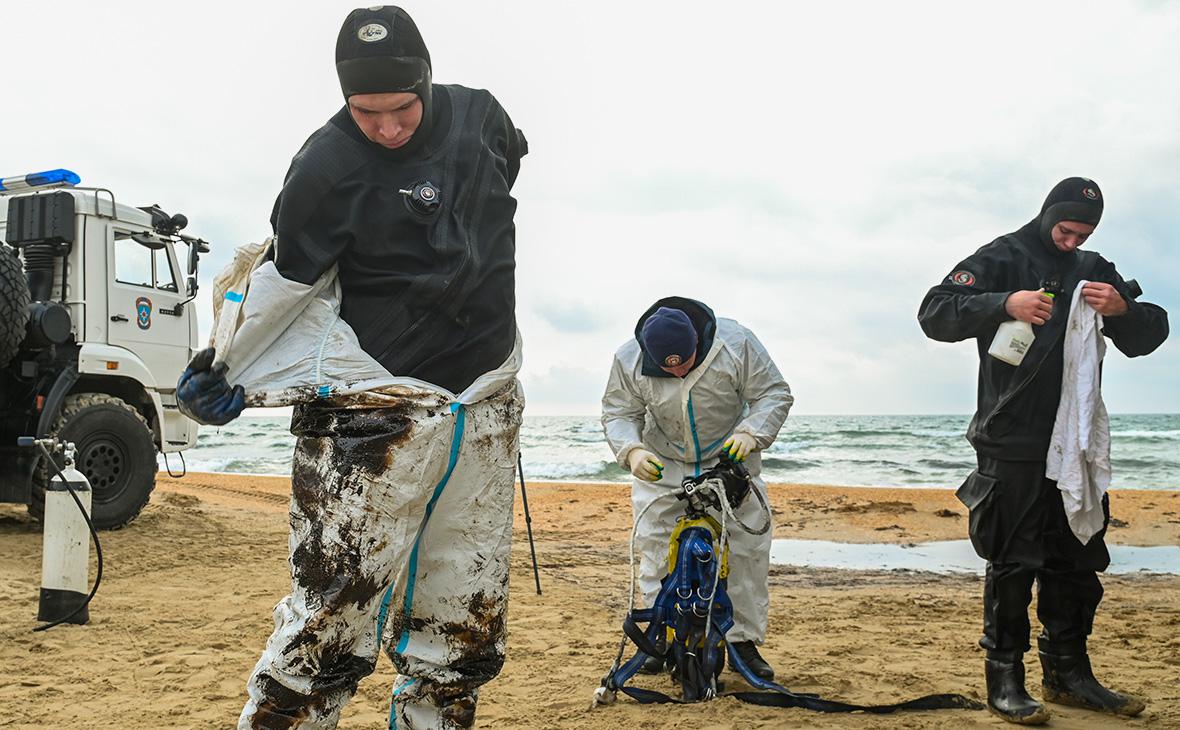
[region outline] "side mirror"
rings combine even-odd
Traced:
[[[191,299],[195,296],[198,289],[198,280],[199,258],[201,254],[210,252],[209,244],[201,239],[178,235],[181,240],[188,245],[189,249],[187,259],[186,283],[187,295]]]
[[[195,285],[195,281],[198,271],[198,265],[200,250],[198,243],[192,241],[189,245],[189,249],[187,261],[187,274],[189,278],[193,280]]]

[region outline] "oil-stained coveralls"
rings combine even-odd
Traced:
[[[514,199],[509,195],[527,145],[489,92],[431,84],[429,55],[411,18],[397,7],[356,10],[345,20],[337,44],[337,68],[346,100],[356,95],[414,93],[423,117],[408,143],[392,146],[372,142],[346,107],[310,137],[293,161],[271,217],[276,236],[273,260],[256,268],[251,296],[270,296],[275,311],[304,305],[315,283],[334,271],[340,294],[339,324],[398,384],[378,391],[337,396],[325,385],[324,398],[297,404],[290,428],[297,437],[292,483],[290,551],[293,590],[274,610],[275,629],[248,683],[249,699],[238,722],[241,728],[331,728],[384,647],[400,674],[391,693],[391,728],[452,728],[473,726],[478,688],[499,673],[504,657],[514,471],[523,401],[515,375],[520,352],[514,313]],[[251,347],[249,332],[265,334],[267,313],[247,299],[253,313],[237,333],[234,346]]]
[[[774,442],[794,401],[791,390],[765,348],[749,329],[730,319],[716,318],[708,306],[691,299],[670,296],[657,302],[639,319],[633,336],[615,354],[602,403],[602,420],[606,437],[620,465],[626,468],[632,451],[643,447],[660,457],[665,466],[659,481],[633,480],[632,501],[635,516],[648,509],[641,522],[635,525],[635,544],[640,556],[639,585],[646,605],[651,605],[668,570],[668,544],[684,504],[665,496],[687,476],[696,476],[716,463],[724,441],[737,432],[751,435],[757,445],[745,460],[755,488],[765,496],[767,487],[760,476],[761,452]],[[726,637],[731,643],[764,641],[767,627],[769,554],[773,529],[756,536],[737,528],[730,530],[729,594],[734,606],[734,625]],[[686,312],[697,333],[697,363],[682,379],[666,372],[646,352],[641,332],[645,321],[663,306]],[[746,498],[735,514],[748,525],[762,524],[763,516],[758,499]]]
[[[1083,546],[1070,529],[1056,482],[1045,478],[1046,460],[1062,389],[1063,345],[1071,295],[1081,280],[1111,284],[1130,308],[1124,315],[1105,318],[1104,334],[1129,358],[1151,353],[1168,336],[1167,314],[1156,305],[1138,301],[1114,265],[1092,250],[1063,252],[1053,242],[1050,231],[1063,220],[1097,224],[1102,209],[1100,189],[1090,179],[1069,178],[1056,186],[1045,201],[1040,215],[1014,233],[999,237],[956,265],[941,283],[928,290],[917,317],[926,336],[946,343],[975,338],[979,356],[978,403],[966,435],[977,452],[978,467],[959,488],[958,497],[970,508],[969,535],[978,554],[988,561],[985,575],[983,645],[990,656],[1013,661],[1030,648],[1028,610],[1034,578],[1038,585],[1037,613],[1044,629],[1039,640],[1042,652],[1082,655],[1103,590],[1096,574],[1107,567],[1110,558],[1104,542],[1105,527]],[[1010,294],[1042,287],[1059,295],[1048,322],[1034,328],[1035,340],[1017,368],[987,354],[999,325],[1010,318],[1004,307]]]

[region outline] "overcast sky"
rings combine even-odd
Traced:
[[[1180,82],[1180,5],[1160,2],[928,3],[459,2],[406,2],[432,53],[435,81],[491,89],[531,142],[517,185],[517,314],[525,341],[524,381],[531,414],[596,414],[611,357],[655,298],[674,294],[697,298],[755,330],[796,392],[796,413],[969,413],[974,407],[976,358],[973,345],[927,342],[915,321],[922,295],[973,250],[1033,218],[1051,185],[1070,174],[1095,178],[1107,196],[1104,221],[1086,245],[1105,254],[1154,301],[1180,317]],[[187,213],[190,231],[214,244],[202,271],[204,333],[210,316],[206,286],[236,246],[269,235],[268,215],[292,154],[343,104],[333,65],[335,34],[353,2],[29,2],[6,4],[0,26],[4,59],[0,177],[64,166],[81,174],[84,184],[111,187],[121,202]],[[1132,362],[1111,348],[1105,372],[1105,399],[1113,412],[1180,412],[1180,346],[1174,338],[1151,356]]]

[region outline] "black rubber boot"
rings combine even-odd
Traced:
[[[1043,698],[1050,702],[1129,717],[1137,715],[1145,709],[1145,702],[1138,698],[1112,691],[1100,684],[1093,675],[1089,658],[1083,645],[1054,645],[1041,641],[1039,654],[1043,670]]]
[[[769,681],[774,679],[775,673],[772,667],[761,657],[755,644],[751,641],[735,642],[732,646],[738,655],[758,678]]]
[[[1050,717],[1048,710],[1028,694],[1025,688],[1025,672],[1021,653],[1013,652],[989,652],[985,664],[985,674],[987,689],[987,704],[989,711],[1008,722],[1026,725],[1038,725],[1046,723]]]

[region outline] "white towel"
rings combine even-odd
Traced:
[[[1061,396],[1047,458],[1046,477],[1057,481],[1070,528],[1081,543],[1086,544],[1104,526],[1102,501],[1111,481],[1109,416],[1101,396],[1100,383],[1100,367],[1106,348],[1102,330],[1103,318],[1082,298],[1081,289],[1086,282],[1081,280],[1074,292],[1064,342],[1064,367]]]

